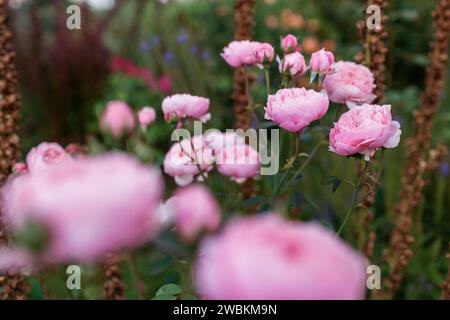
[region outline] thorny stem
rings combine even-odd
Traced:
[[[350,207],[344,220],[338,230],[337,233],[339,235],[348,221],[357,203],[359,192],[360,187],[366,172],[367,172],[369,165],[369,161],[365,161],[364,169],[363,170],[359,176],[356,183],[355,183],[352,202]]]

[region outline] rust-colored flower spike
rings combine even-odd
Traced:
[[[251,128],[252,114],[248,107],[249,103],[246,90],[246,73],[243,67],[235,69],[233,84],[233,88],[232,99],[234,103],[236,119],[236,127],[245,130]],[[234,40],[249,40],[252,38],[254,21],[253,18],[253,10],[257,0],[235,0],[235,18],[234,16],[235,31]],[[247,180],[241,187],[241,192],[246,199],[254,193],[254,185],[252,180]],[[247,73],[249,87],[255,80],[255,75],[251,73]]]
[[[125,287],[122,278],[122,273],[120,267],[120,256],[112,253],[107,255],[105,262],[103,266],[103,273],[104,277],[103,282],[103,297],[108,300],[121,300],[125,299],[124,292]]]
[[[446,256],[449,262],[448,271],[447,276],[444,282],[441,287],[441,299],[444,300],[450,300],[450,242],[449,244],[449,249]]]
[[[0,0],[0,184],[4,183],[11,172],[13,166],[20,157],[19,148],[18,126],[19,118],[20,98],[18,92],[18,76],[14,62],[15,54],[11,46],[11,42],[12,34],[8,26],[8,5],[6,0]],[[16,274],[0,274],[0,287],[4,288],[0,294],[0,299],[26,299],[28,290],[20,275]],[[8,239],[0,216],[0,246],[6,244]]]
[[[359,63],[365,64],[371,70],[374,75],[376,88],[374,89],[374,93],[377,97],[374,103],[382,103],[384,99],[386,64],[386,56],[388,51],[385,45],[385,41],[388,35],[386,25],[388,18],[385,12],[388,2],[387,0],[366,0],[365,14],[366,20],[362,20],[358,21],[357,26],[364,50],[355,56],[355,60]],[[380,25],[370,30],[367,26],[367,20],[372,13],[371,12],[367,13],[367,8],[372,5],[379,6],[381,15]]]

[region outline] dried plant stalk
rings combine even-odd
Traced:
[[[103,295],[105,299],[110,300],[122,300],[125,298],[124,293],[125,286],[122,280],[122,273],[120,267],[120,256],[112,253],[107,255],[105,262],[103,266],[104,277],[103,288]]]
[[[20,98],[18,92],[18,77],[14,60],[16,56],[12,48],[11,43],[12,33],[9,28],[8,23],[8,5],[6,0],[0,0],[0,184],[4,183],[11,172],[13,166],[18,160],[20,156],[18,130],[20,102]],[[28,290],[22,278],[19,274],[8,273],[0,275],[0,285],[3,289],[0,295],[0,299],[26,299]],[[0,215],[0,245],[7,244],[7,235]]]
[[[450,242],[449,244],[449,251],[448,251],[446,256],[449,261],[448,271],[447,276],[441,288],[441,299],[444,300],[450,300]]]

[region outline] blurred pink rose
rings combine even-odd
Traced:
[[[266,64],[270,63],[273,59],[275,54],[274,49],[269,43],[258,43],[256,44],[255,45],[255,54],[259,65],[260,64]]]
[[[27,164],[23,162],[18,162],[20,163],[16,163],[13,168],[14,173],[21,174],[23,174],[28,173],[28,169]]]
[[[143,107],[138,113],[138,119],[141,126],[144,130],[152,123],[156,120],[156,114],[155,110],[151,107],[150,107],[146,106],[148,107]]]
[[[391,110],[391,105],[370,105],[367,104],[355,107],[343,114],[330,131],[330,150],[341,155],[351,155],[359,153],[363,155],[368,162],[374,154],[376,150],[382,147],[389,148],[395,148],[399,144],[401,132],[400,125],[397,121],[392,121]]]
[[[107,132],[111,134],[114,138],[120,138],[124,134],[130,134],[134,129],[135,125],[135,121],[134,114],[132,110],[129,105],[124,102],[120,101],[109,101],[101,117],[100,122],[100,128],[103,132]]]
[[[221,55],[228,64],[232,67],[239,67],[245,65],[249,66],[258,64],[262,63],[261,57],[257,58],[256,52],[261,43],[247,40],[241,41],[233,41],[229,43],[227,47],[225,47]],[[265,50],[262,46],[262,52],[264,53],[268,46],[265,46]]]
[[[316,223],[287,222],[274,214],[245,218],[236,218],[227,225],[222,233],[205,241],[199,251],[199,259],[196,264],[194,280],[198,291],[202,297],[207,299],[242,300],[257,300],[350,299],[363,299],[365,290],[365,265],[364,258],[353,250],[334,234]]]
[[[281,41],[281,48],[283,51],[284,52],[289,53],[295,51],[297,51],[298,47],[298,44],[297,39],[294,35],[290,34],[287,34]]]
[[[159,80],[159,86],[160,90],[164,93],[170,93],[172,90],[172,85],[170,77],[167,75],[162,75]]]
[[[207,98],[192,95],[188,94],[175,94],[165,98],[162,103],[162,111],[167,122],[174,118],[179,121],[183,118],[189,117],[200,120],[203,122],[210,120],[210,115],[208,112],[210,104],[210,100]]]
[[[38,254],[38,261],[44,264],[70,262],[93,262],[101,260],[106,253],[126,248],[132,248],[150,239],[159,230],[159,222],[155,214],[156,208],[159,204],[163,186],[160,174],[157,170],[141,164],[133,158],[124,154],[114,153],[102,156],[78,158],[64,167],[58,166],[28,175],[23,175],[11,180],[2,193],[6,221],[14,232],[20,232],[30,222],[37,223],[46,229],[48,234],[47,243]]]
[[[334,64],[334,56],[332,52],[322,49],[318,51],[313,53],[311,57],[310,64],[310,68],[312,72],[316,72],[318,74],[326,74],[332,71],[332,67]]]
[[[213,149],[207,146],[205,139],[201,134],[188,140],[184,139],[180,142],[174,143],[166,155],[163,164],[164,172],[169,175],[175,178],[175,182],[180,186],[185,186],[193,182],[195,176],[199,175],[199,179],[202,179],[212,168],[214,161]]]
[[[231,131],[224,133],[215,130],[205,135],[205,140],[207,145],[211,147],[214,151],[216,155],[223,149],[228,146],[233,146],[237,144],[245,144],[245,137],[242,135],[240,135],[233,131]]]
[[[212,232],[216,230],[220,223],[220,207],[215,199],[208,189],[200,185],[192,185],[194,186],[185,187],[176,191],[172,199],[173,199],[172,205],[174,210],[176,230],[184,240],[189,242],[194,240],[204,231]]]
[[[291,132],[300,132],[303,128],[307,126],[312,122],[321,118],[325,115],[328,109],[329,103],[328,97],[325,94],[303,88],[293,88],[289,89],[281,89],[274,95],[269,95],[267,105],[265,109],[265,119],[274,121],[277,124],[282,128]]]
[[[258,152],[250,146],[246,144],[238,144],[228,146],[221,150],[216,157],[216,162],[218,166],[218,171],[223,175],[231,177],[232,180],[238,183],[243,183],[249,178],[253,178],[259,175],[260,169],[260,158]]]
[[[350,107],[359,104],[366,103],[370,103],[376,98],[372,93],[375,86],[373,74],[367,67],[350,62],[339,61],[334,66],[334,72],[326,76],[323,83],[323,86],[329,97],[332,102],[346,104]]]
[[[284,56],[284,58],[280,61],[279,62],[279,68],[280,72],[285,73],[290,73],[291,76],[299,75],[303,75],[305,74],[307,70],[307,66],[304,57],[301,53],[297,52],[293,52]]]
[[[32,173],[36,172],[41,171],[49,167],[58,166],[63,166],[73,161],[73,159],[69,153],[57,143],[52,143],[43,142],[36,147],[32,148],[27,155],[26,159],[28,170]]]

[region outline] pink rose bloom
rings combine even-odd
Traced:
[[[203,298],[217,300],[281,300],[364,299],[366,276],[364,258],[331,232],[316,223],[289,222],[273,214],[266,214],[248,218],[236,218],[227,224],[222,233],[203,242],[199,252],[199,257],[196,265],[194,280],[198,291]]]
[[[134,129],[135,125],[135,121],[134,114],[132,110],[129,105],[124,102],[120,101],[110,101],[107,105],[105,110],[102,115],[100,121],[100,127],[102,131],[110,133],[114,138],[120,138],[124,134],[130,134]]]
[[[326,76],[323,83],[323,86],[329,97],[332,102],[347,104],[350,108],[357,104],[370,103],[376,98],[372,93],[375,86],[374,81],[374,77],[371,71],[367,67],[350,62],[339,61],[334,66],[334,72]]]
[[[199,176],[200,180],[212,169],[214,161],[213,149],[207,146],[205,139],[202,135],[198,135],[189,140],[183,140],[174,144],[170,149],[166,155],[163,164],[164,172],[169,175],[175,178],[175,182],[180,186],[185,186],[193,182],[195,176]]]
[[[138,113],[138,119],[141,126],[145,131],[147,127],[156,120],[156,113],[154,109],[150,107],[143,107]]]
[[[310,62],[310,67],[311,71],[316,73],[319,74],[325,74],[330,73],[334,64],[334,56],[332,52],[322,49],[312,54]]]
[[[341,155],[352,155],[358,153],[364,155],[366,161],[369,161],[374,154],[376,150],[382,147],[389,148],[394,148],[398,146],[400,139],[401,132],[399,122],[392,120],[390,105],[370,105],[366,104],[364,105],[355,107],[343,114],[330,131],[330,150]]]
[[[21,174],[29,173],[28,172],[28,168],[26,164],[27,163],[20,162],[18,163],[16,163],[13,168],[14,173]]]
[[[224,48],[223,52],[221,55],[224,59],[230,66],[236,68],[245,65],[256,65],[263,62],[256,56],[257,47],[260,43],[246,40],[241,41],[234,41],[230,42],[228,46]]]
[[[228,146],[233,146],[237,144],[245,144],[245,137],[234,132],[234,130],[223,133],[215,130],[205,135],[205,140],[208,146],[209,146],[213,149],[216,156],[220,151]]]
[[[325,115],[328,109],[329,103],[328,97],[324,93],[319,93],[313,90],[307,90],[304,88],[293,88],[289,89],[281,89],[274,95],[269,95],[267,105],[265,109],[265,119],[271,120],[287,131],[294,132],[300,132],[303,128],[307,126],[312,122],[321,118]]]
[[[188,94],[175,94],[165,98],[162,103],[162,111],[167,122],[174,118],[179,121],[180,119],[189,117],[200,120],[203,122],[210,120],[210,115],[208,112],[210,104],[210,100],[207,98],[192,95]]]
[[[288,34],[288,35],[281,39],[281,48],[283,51],[284,52],[292,52],[297,50],[298,46],[297,38],[293,35],[292,34]]]
[[[256,43],[255,46],[255,53],[258,63],[259,64],[263,65],[264,64],[270,63],[273,59],[275,54],[274,49],[269,43]]]
[[[184,240],[190,242],[194,240],[204,231],[212,232],[216,230],[220,223],[220,208],[217,202],[208,189],[200,185],[195,185],[183,188],[176,191],[173,198],[173,204],[174,209],[176,230]]]
[[[64,166],[72,162],[74,160],[69,153],[57,143],[51,143],[43,142],[36,147],[32,148],[27,155],[26,159],[28,170],[32,173],[44,170],[50,167],[59,166]]]
[[[164,75],[160,77],[159,82],[159,89],[164,93],[170,93],[172,90],[172,85],[170,77],[168,75]]]
[[[291,76],[299,75],[303,75],[305,74],[307,70],[307,66],[304,57],[301,53],[297,52],[293,52],[284,56],[284,58],[280,61],[279,62],[279,68],[280,72],[285,73],[290,73]]]
[[[246,144],[237,144],[228,146],[221,150],[216,157],[216,162],[218,166],[218,171],[223,175],[231,177],[232,180],[240,184],[244,182],[249,178],[253,178],[259,175],[260,169],[260,158],[258,152],[250,146]]]
[[[48,241],[41,251],[32,253],[37,255],[37,259],[44,264],[72,262],[90,263],[101,260],[106,253],[128,248],[133,248],[150,239],[159,230],[159,222],[155,214],[162,192],[163,185],[160,173],[155,169],[141,164],[133,158],[124,154],[115,153],[102,156],[78,158],[65,167],[57,166],[51,170],[39,171],[32,174],[19,176],[11,181],[2,192],[4,207],[5,219],[14,232],[20,232],[29,222],[38,223],[48,232]]]

